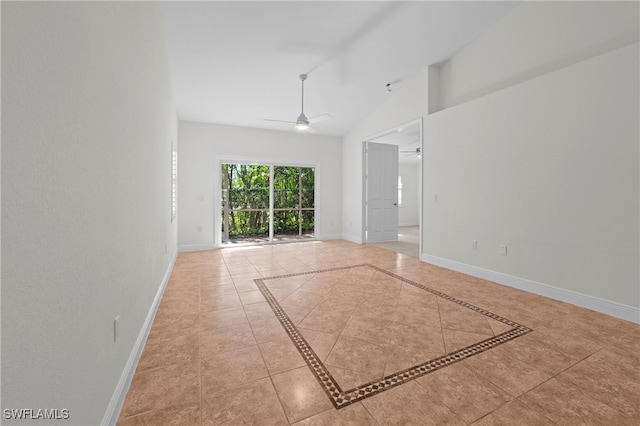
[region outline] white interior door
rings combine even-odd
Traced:
[[[366,181],[366,242],[372,242],[392,241],[398,239],[398,145],[393,145],[369,142],[365,143]]]

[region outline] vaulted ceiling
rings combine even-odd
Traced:
[[[395,89],[407,78],[425,66],[445,61],[486,30],[517,5],[518,1],[412,1],[408,2],[388,1],[212,1],[208,2],[163,2],[172,83],[179,119],[184,120],[278,130],[295,131],[292,124],[264,121],[270,119],[295,121],[301,110],[301,99],[299,74],[306,73],[304,110],[308,117],[329,113],[333,118],[313,125],[318,134],[341,136],[389,96],[385,89],[387,82]]]

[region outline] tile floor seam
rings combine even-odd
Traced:
[[[393,324],[389,338],[388,344],[391,344],[391,341],[393,341],[394,335],[394,331],[396,328],[396,324],[398,324],[397,317],[395,314],[398,312],[398,308],[400,304],[400,297],[399,295],[398,299],[395,304],[394,309],[394,316],[392,324]],[[383,375],[387,370],[387,365],[389,358],[388,356],[386,357],[384,366]],[[400,288],[402,289],[402,284]],[[400,293],[401,295],[401,290]]]
[[[331,346],[330,350],[328,351],[326,356],[325,359],[327,359],[328,358],[330,354],[333,350],[334,349],[339,337],[338,337]]]
[[[519,397],[518,397],[511,400],[481,417],[475,420],[471,425],[475,423],[476,423],[484,418],[489,416],[503,408],[509,404],[511,404],[517,401],[525,405],[537,413],[540,413],[533,407],[532,407],[524,401],[519,400]],[[549,422],[547,426],[550,425],[560,426],[560,425],[542,414],[541,415]]]
[[[438,398],[438,402],[442,405],[444,406],[450,411],[455,414],[455,412],[452,407],[451,407],[443,400],[441,398],[439,394],[436,394],[436,398]],[[422,384],[420,380],[414,380],[415,383],[420,387],[426,391],[429,391],[429,388],[428,388]],[[466,421],[465,424],[472,424],[473,422],[468,423]],[[477,419],[473,421],[477,421],[479,419]]]
[[[288,415],[287,414],[285,407],[282,401],[282,399],[273,379],[274,375],[270,374],[269,375],[269,379],[274,390],[282,411],[287,422],[287,426],[293,424],[290,420]]]
[[[319,412],[308,416],[304,418],[298,419],[294,422],[293,423],[289,423],[289,425],[295,425],[304,421],[312,418],[321,414],[335,410],[335,408],[330,408],[330,409]]]
[[[361,401],[359,403],[363,408],[371,417],[374,421],[375,421],[376,425],[380,425],[380,423],[376,417],[370,412],[364,404],[363,405]]]
[[[595,397],[591,396],[591,394],[585,393],[579,386],[572,382],[568,379],[561,377],[559,373],[555,378],[557,380],[561,383],[568,383],[574,387],[578,388],[584,396],[588,398],[596,401],[602,404],[607,406],[607,407],[623,416],[628,417],[628,415],[615,407],[611,406],[609,403]]]
[[[200,387],[200,392],[199,411],[200,425],[204,424],[203,423],[203,411],[204,405],[202,387],[203,389],[202,376],[202,368],[201,368],[203,360],[202,351],[201,352],[202,344],[202,324],[201,313],[199,312],[198,330],[199,342],[199,365]]]
[[[437,297],[436,302],[436,303],[438,307],[438,316],[441,329],[444,329],[444,325],[442,319],[442,314],[440,308],[440,303],[444,303],[444,301],[442,301],[438,298]],[[443,345],[445,349],[445,353],[448,353],[447,345],[443,333],[442,338]]]
[[[555,425],[561,426],[561,425],[546,415],[546,411],[540,411],[537,407],[533,406],[529,403],[523,398],[531,391],[528,391],[517,398],[518,401],[544,417],[551,423]]]

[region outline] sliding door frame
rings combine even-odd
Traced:
[[[319,222],[318,220],[321,202],[319,194],[319,186],[321,170],[319,162],[305,162],[282,159],[217,155],[215,159],[214,169],[213,196],[214,203],[213,208],[213,242],[216,247],[222,247],[222,223],[221,219],[222,211],[221,201],[222,197],[222,183],[221,174],[222,164],[240,164],[270,166],[270,189],[269,210],[271,214],[269,216],[269,242],[258,243],[255,245],[268,244],[275,244],[292,242],[291,240],[285,241],[274,240],[273,230],[274,194],[273,182],[274,174],[274,168],[278,166],[314,168],[314,237],[297,240],[293,241],[313,241],[318,239],[319,231]]]

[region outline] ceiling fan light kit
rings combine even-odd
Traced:
[[[296,129],[301,130],[307,130],[309,127],[309,121],[304,113],[302,112],[299,117],[298,117],[295,125]]]

